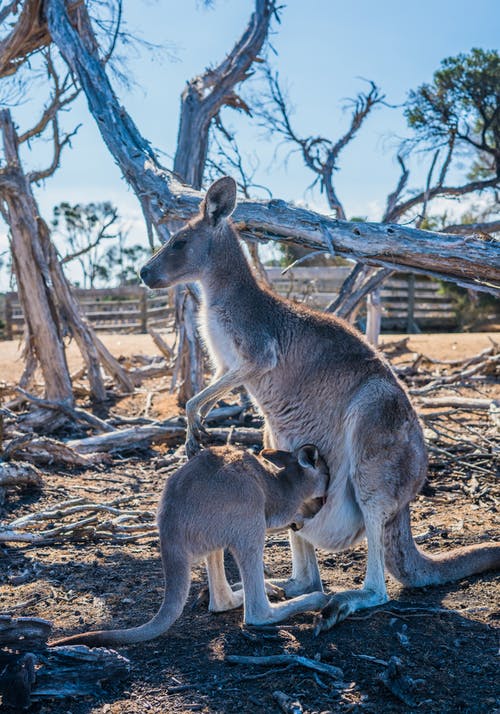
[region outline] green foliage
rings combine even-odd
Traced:
[[[410,92],[406,105],[405,113],[408,123],[416,132],[417,140],[433,147],[458,142],[476,152],[476,160],[472,170],[473,177],[484,178],[500,175],[500,56],[497,51],[474,48],[467,54],[462,54],[444,59],[439,70],[435,72],[432,83],[421,85],[416,91]]]
[[[83,287],[88,288],[94,288],[97,281],[107,282],[110,277],[108,268],[101,263],[102,251],[101,242],[118,237],[118,210],[109,202],[70,205],[68,202],[63,202],[53,208],[52,227],[61,235],[65,243],[66,254],[63,258],[63,263],[77,262],[81,270]]]
[[[110,247],[103,257],[103,264],[101,268],[108,271],[110,275],[114,276],[114,280],[121,286],[137,284],[138,280],[138,267],[150,257],[150,251],[139,244],[129,246],[125,246],[121,238],[117,244]]]
[[[137,283],[137,268],[149,255],[149,250],[138,244],[130,246],[126,244],[127,233],[119,217],[117,208],[109,202],[70,205],[67,201],[54,207],[52,225],[64,242],[64,252],[63,263],[76,263],[80,269],[81,281],[77,282],[86,288],[115,285],[119,286]]]
[[[442,282],[440,290],[441,294],[446,295],[451,301],[458,320],[459,331],[471,331],[496,326],[500,323],[500,299],[489,293],[479,292],[468,290],[450,282]]]

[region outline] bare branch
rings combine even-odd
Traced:
[[[463,235],[480,234],[490,235],[491,234],[500,232],[500,220],[494,220],[496,221],[484,222],[480,222],[469,224],[455,224],[446,226],[443,230],[443,232]]]
[[[53,121],[58,111],[70,103],[77,97],[80,92],[80,88],[76,88],[69,72],[61,83],[54,66],[49,48],[45,54],[48,76],[53,79],[54,87],[54,91],[49,103],[44,110],[38,122],[30,129],[19,136],[19,143],[22,143],[30,139],[43,133],[49,123]]]
[[[81,249],[69,254],[68,254],[61,259],[61,264],[67,263],[89,252],[99,245],[99,244],[103,239],[114,238],[119,234],[114,234],[106,235],[106,232],[109,227],[115,223],[118,217],[118,209],[113,208],[110,218],[106,221],[103,224],[98,232],[96,239]]]
[[[235,211],[234,220],[243,237],[265,240],[291,241],[313,249],[327,249],[323,229],[330,231],[336,253],[375,265],[391,268],[399,267],[453,281],[459,284],[496,293],[500,290],[500,257],[497,249],[487,241],[420,230],[406,226],[341,221],[276,200],[266,201],[242,201]],[[147,202],[156,223],[163,219],[186,220],[198,212],[201,194],[178,182],[174,175],[161,167],[154,153],[118,100],[111,87],[104,67],[86,46],[69,21],[63,0],[44,0],[52,37],[84,89],[92,113],[105,142],[134,191]],[[86,38],[88,25],[82,23],[81,30]],[[474,182],[482,187],[490,182]]]
[[[360,304],[364,298],[375,290],[394,272],[390,269],[384,268],[375,269],[370,267],[365,274],[365,280],[357,287],[348,294],[342,304],[335,309],[335,314],[345,318],[349,317],[356,309]]]
[[[363,122],[374,107],[378,104],[385,102],[385,95],[381,94],[379,89],[373,81],[369,81],[370,87],[370,91],[367,93],[360,92],[352,103],[354,107],[353,113],[351,119],[351,125],[346,133],[333,147],[330,153],[334,164],[340,153],[354,137],[361,127]]]
[[[401,168],[401,174],[398,183],[394,192],[388,195],[386,209],[382,220],[387,221],[391,215],[396,205],[399,198],[406,186],[409,178],[409,171],[406,167],[402,156],[398,154],[397,158]]]
[[[269,129],[280,134],[286,142],[296,145],[300,151],[305,164],[317,177],[321,183],[321,190],[325,191],[330,208],[335,211],[338,218],[345,220],[346,216],[344,209],[336,193],[333,183],[333,175],[336,170],[340,153],[353,139],[374,106],[383,102],[385,98],[374,83],[370,82],[370,91],[366,93],[361,92],[352,103],[354,107],[349,128],[345,134],[335,143],[323,136],[310,136],[306,138],[300,138],[293,128],[290,117],[291,112],[286,94],[281,87],[278,74],[273,74],[267,65],[264,71],[267,79],[270,97],[268,102],[257,101],[255,112],[260,117],[263,124]]]
[[[439,148],[435,153],[430,166],[428,172],[426,183],[426,187],[423,196],[423,200],[421,212],[417,222],[416,227],[420,228],[426,216],[429,199],[430,190],[434,169],[440,152]]]
[[[51,164],[45,169],[30,172],[27,176],[29,181],[35,183],[51,176],[58,168],[62,151],[65,146],[70,143],[71,139],[77,132],[81,125],[80,123],[72,132],[66,134],[61,140],[59,133],[59,129],[57,113],[52,119],[54,149],[53,158]]]
[[[392,222],[396,221],[412,208],[424,202],[426,196],[430,200],[439,196],[459,196],[482,191],[491,188],[500,188],[500,178],[495,177],[490,179],[471,181],[461,186],[435,186],[428,191],[422,191],[409,199],[396,205],[386,220]]]
[[[216,147],[216,153],[219,161],[214,158],[207,158],[207,165],[212,169],[215,175],[222,176],[227,174],[236,172],[236,182],[239,190],[245,198],[251,198],[252,189],[259,189],[265,192],[271,198],[272,194],[269,188],[254,181],[255,173],[258,167],[258,160],[251,164],[249,160],[245,161],[241,153],[238,143],[234,134],[226,128],[221,119],[220,115],[216,115],[214,125],[217,130],[214,134],[214,139]],[[218,137],[221,136],[222,140]]]
[[[22,63],[34,52],[49,44],[51,39],[42,10],[43,0],[26,0],[22,5],[18,19],[10,33],[0,42],[0,78],[14,74]],[[20,2],[12,2],[1,11],[0,21],[5,21],[9,14],[17,14]],[[81,4],[81,0],[77,0],[68,4],[68,12],[72,18],[76,8]]]
[[[186,86],[181,99],[182,104],[177,147],[174,163],[174,171],[195,189],[201,187],[208,149],[208,136],[211,123],[223,106],[229,106],[250,113],[249,106],[234,92],[234,87],[248,78],[252,64],[256,61],[266,38],[271,18],[276,11],[274,0],[255,0],[255,10],[245,31],[230,53],[221,64],[192,79]]]

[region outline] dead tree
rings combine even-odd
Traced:
[[[334,171],[338,169],[338,161],[341,151],[354,137],[371,110],[385,99],[372,81],[369,93],[360,93],[355,101],[349,129],[338,141],[334,142],[321,136],[300,137],[293,128],[287,98],[281,87],[276,75],[266,66],[265,73],[268,85],[268,96],[251,103],[264,126],[274,134],[278,134],[300,151],[305,165],[316,175],[313,186],[318,182],[325,193],[330,207],[339,219],[345,219],[345,212],[334,186]],[[437,196],[453,196],[468,195],[490,188],[497,188],[500,184],[498,170],[495,176],[482,180],[470,181],[461,186],[446,186],[445,181],[458,141],[459,130],[450,125],[446,149],[435,151],[430,164],[425,188],[412,194],[408,199],[402,199],[410,176],[401,156],[397,156],[402,172],[396,188],[388,197],[386,209],[382,217],[382,223],[392,223],[408,217],[408,211],[418,211],[415,224],[418,229],[426,217],[430,201]],[[362,263],[358,263],[346,280],[337,298],[327,309],[344,317],[352,316],[363,298],[368,295],[367,316],[367,335],[372,343],[377,341],[380,327],[381,309],[379,289],[382,282],[390,274],[391,270],[370,267]],[[499,222],[481,223],[481,230],[492,231],[498,230]],[[495,154],[494,149],[483,142],[481,151]],[[457,226],[452,226],[452,232],[466,234],[467,230],[457,230]],[[462,136],[462,142],[471,141],[470,134]]]
[[[216,67],[208,69],[188,82],[181,96],[181,107],[177,145],[174,161],[174,172],[186,183],[197,189],[201,189],[207,158],[210,128],[224,106],[249,113],[249,108],[236,92],[235,87],[250,76],[252,64],[257,60],[267,36],[270,21],[277,8],[272,0],[256,0],[254,11],[243,34],[226,58]],[[196,325],[197,300],[194,285],[187,290],[182,286],[177,286],[175,294],[175,309],[178,340],[175,374],[178,381],[178,402],[182,406],[203,387],[204,378],[203,371],[204,356]],[[176,386],[173,382],[172,389]]]
[[[348,130],[335,142],[323,136],[300,137],[293,126],[287,97],[280,84],[278,76],[266,65],[264,72],[268,87],[268,96],[254,100],[252,105],[256,114],[265,128],[273,134],[282,136],[286,142],[295,146],[299,151],[305,164],[316,176],[310,187],[311,189],[319,182],[321,192],[325,194],[330,208],[339,219],[346,220],[345,210],[334,184],[334,176],[339,168],[339,161],[341,153],[356,136],[363,124],[374,108],[384,102],[385,97],[374,82],[370,82],[369,92],[360,92],[352,102],[353,108]],[[360,290],[357,284],[360,278],[372,272],[358,262],[342,287],[339,296],[329,309],[343,317],[353,320],[363,298],[366,294],[366,286],[371,284],[364,282],[365,290]],[[380,326],[380,301],[376,298],[368,302],[367,335],[372,342],[377,343],[379,330],[372,327]],[[306,252],[300,260],[305,260],[310,253]],[[356,300],[351,299],[354,293]]]
[[[129,392],[134,387],[122,368],[100,341],[83,318],[65,277],[47,225],[42,219],[30,185],[52,175],[58,167],[62,151],[73,134],[61,137],[58,122],[58,112],[79,94],[69,75],[61,82],[52,62],[50,51],[45,51],[48,75],[53,81],[53,94],[37,123],[30,130],[17,134],[8,109],[0,113],[0,128],[3,137],[4,165],[0,170],[0,200],[3,214],[10,228],[12,254],[21,305],[25,318],[25,351],[26,367],[20,384],[27,387],[38,363],[43,373],[47,400],[70,406],[73,402],[72,387],[66,362],[63,341],[64,336],[75,337],[86,366],[92,400],[102,401],[106,398],[101,365]],[[18,146],[42,134],[51,126],[53,135],[53,157],[49,166],[41,170],[25,172],[20,162]],[[49,412],[41,420],[46,428],[52,428],[60,423],[62,415]]]
[[[234,221],[243,236],[264,241],[291,242],[318,250],[327,250],[330,242],[337,254],[374,266],[395,269],[406,269],[452,281],[460,285],[496,294],[500,293],[500,257],[497,241],[486,241],[472,235],[464,236],[421,230],[404,225],[342,221],[274,199],[267,201],[242,201],[235,212]],[[96,55],[88,18],[80,17],[77,30],[72,26],[63,0],[44,0],[44,6],[52,38],[82,87],[103,139],[134,191],[141,196],[148,213],[162,232],[161,218],[186,220],[198,211],[201,195],[178,181],[176,177],[162,166],[149,145],[119,102],[111,86],[105,68]],[[80,5],[76,11],[81,14],[86,6]],[[449,185],[447,192],[454,191]]]

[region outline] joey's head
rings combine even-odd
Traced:
[[[300,487],[300,494],[303,501],[325,498],[329,484],[329,473],[326,463],[320,455],[317,447],[311,444],[305,444],[293,452],[270,449],[265,449],[260,452],[260,456],[282,470],[281,476],[286,477],[290,484],[298,483]]]
[[[214,244],[224,227],[226,221],[236,206],[236,183],[231,177],[225,176],[212,184],[200,206],[199,214],[173,235],[156,254],[152,256],[139,272],[144,283],[151,288],[165,288],[180,282],[187,282],[202,279],[204,272],[209,268]]]

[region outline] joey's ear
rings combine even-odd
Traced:
[[[235,208],[236,202],[236,184],[233,178],[228,175],[212,183],[208,190],[203,203],[203,212],[205,217],[214,228],[221,219],[229,217]]]
[[[311,444],[308,444],[301,446],[297,453],[297,459],[300,465],[304,468],[317,468],[319,459],[319,453],[317,447]]]
[[[272,463],[276,466],[280,468],[284,468],[289,466],[291,458],[293,458],[290,452],[281,450],[268,449],[264,449],[260,452],[259,456]]]

